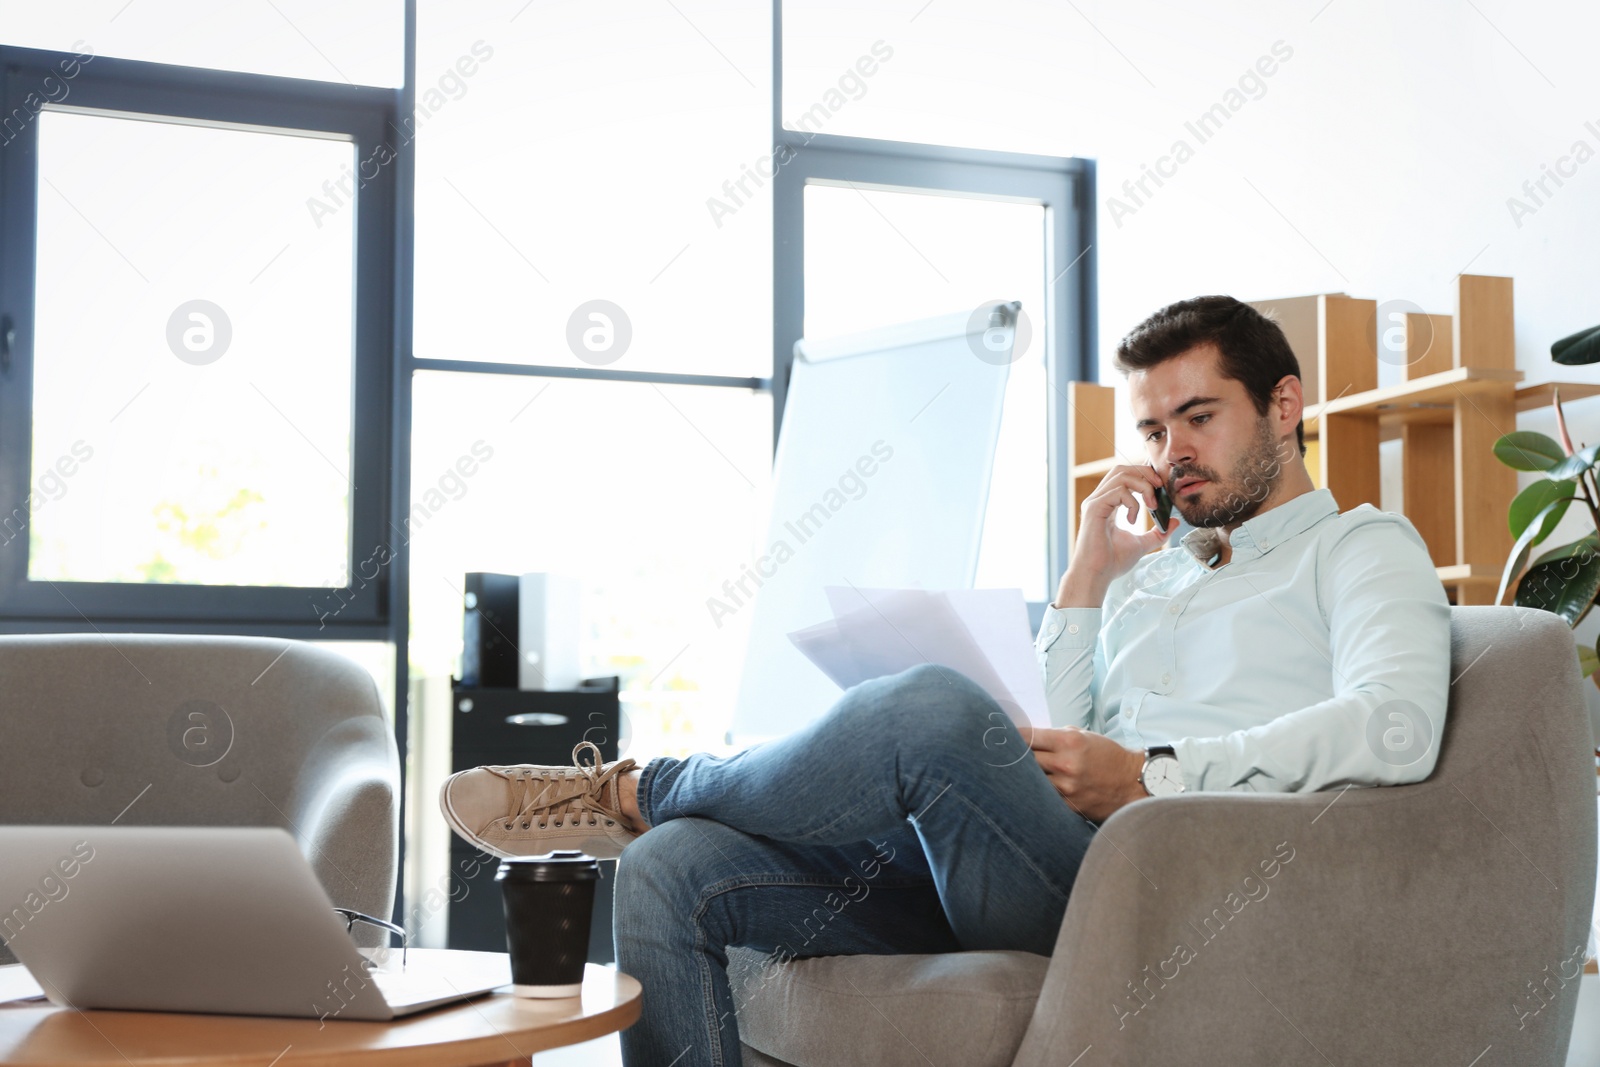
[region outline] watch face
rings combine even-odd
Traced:
[[[1161,796],[1172,795],[1185,790],[1181,766],[1175,757],[1167,755],[1159,755],[1149,759],[1142,778],[1145,789],[1153,796]]]

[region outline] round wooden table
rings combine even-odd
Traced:
[[[525,1063],[536,1052],[593,1039],[628,1027],[639,1017],[641,988],[637,979],[608,967],[588,963],[581,996],[540,1001],[496,993],[386,1023],[120,1011],[72,1011],[37,1001],[0,1006],[0,1063],[9,1067],[196,1067],[204,1063],[237,1067],[484,1067],[491,1064]]]

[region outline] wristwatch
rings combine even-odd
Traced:
[[[1172,745],[1158,745],[1146,748],[1146,758],[1140,773],[1139,782],[1152,797],[1169,796],[1186,791],[1181,767]]]

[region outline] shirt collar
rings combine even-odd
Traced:
[[[1330,489],[1318,488],[1300,495],[1266,512],[1256,515],[1242,523],[1229,535],[1232,560],[1262,555],[1276,545],[1310,528],[1328,516],[1338,514],[1338,508]],[[1206,565],[1220,551],[1221,535],[1216,528],[1195,528],[1181,538],[1181,543],[1202,565]]]

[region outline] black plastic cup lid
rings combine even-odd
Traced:
[[[545,882],[594,880],[599,878],[598,860],[578,850],[557,850],[538,856],[503,859],[498,867],[496,880],[506,880]]]

